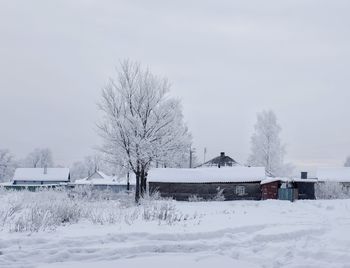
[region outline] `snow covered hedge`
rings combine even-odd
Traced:
[[[190,217],[181,213],[177,210],[173,201],[169,200],[162,200],[154,196],[141,200],[141,205],[135,205],[133,195],[129,195],[125,193],[115,194],[108,192],[101,192],[97,194],[88,188],[82,188],[77,191],[62,189],[47,189],[35,192],[25,191],[8,191],[0,188],[0,230],[6,230],[12,232],[34,232],[48,230],[52,230],[62,225],[70,224],[85,220],[95,224],[132,224],[138,221],[154,221],[160,224],[173,224],[179,221],[187,220]]]
[[[343,186],[343,184],[336,182],[324,182],[320,183],[315,184],[315,191],[316,199],[346,199],[350,198],[350,191],[348,187]]]

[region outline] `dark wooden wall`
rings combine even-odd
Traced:
[[[42,189],[52,189],[57,188],[68,189],[83,188],[89,189],[89,190],[98,192],[99,191],[105,191],[107,190],[116,193],[123,192],[127,191],[127,185],[77,185],[73,184],[65,185],[56,184],[58,185],[51,184],[53,185],[48,185],[42,184],[44,185],[37,184],[39,185],[8,185],[4,186],[4,189],[11,190],[23,190],[36,191]],[[134,191],[135,189],[135,185],[130,185],[129,191]]]
[[[217,194],[219,189],[224,189],[223,194],[226,200],[261,200],[261,195],[260,182],[240,183],[169,183],[153,182],[149,182],[149,186],[150,192],[158,191],[162,197],[171,197],[177,200],[182,201],[186,201],[192,196],[196,196],[203,199],[208,200],[213,199]],[[241,196],[236,194],[236,186],[245,186],[245,195]]]
[[[309,182],[296,182],[296,187],[298,190],[298,199],[316,199],[315,196],[315,183]]]
[[[315,190],[314,183],[310,182],[294,182],[292,187],[298,189],[298,194],[297,199],[315,199]],[[279,181],[277,182],[273,182],[261,185],[262,193],[262,198],[263,200],[270,199],[278,199],[278,190],[280,186],[281,182]]]
[[[272,199],[277,199],[278,197],[279,180],[274,182],[268,183],[261,185],[262,194],[262,198],[263,200]]]

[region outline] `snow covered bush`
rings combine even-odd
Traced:
[[[2,227],[6,227],[11,231],[21,232],[22,231],[36,231],[50,229],[54,228],[61,224],[77,222],[81,215],[82,210],[77,201],[73,199],[68,198],[67,192],[59,190],[46,190],[33,193],[35,192],[23,191],[19,192],[15,191],[2,191],[1,195],[0,216],[1,220],[0,221]]]
[[[147,202],[160,200],[164,199],[162,200],[173,200],[170,198],[162,198],[159,192],[160,191],[153,191],[151,192],[147,191],[144,195],[141,201],[141,204]]]
[[[208,198],[204,198],[197,195],[193,195],[189,196],[188,201],[191,202],[200,202],[217,201],[225,201],[226,199],[223,193],[225,189],[221,189],[219,186],[216,190],[217,190],[217,193],[215,195],[211,196]]]
[[[225,201],[225,197],[223,193],[224,191],[224,189],[221,189],[219,186],[217,189],[217,193],[213,199],[213,201]]]
[[[83,188],[69,189],[51,189],[39,190],[35,192],[25,191],[11,191],[0,189],[0,230],[7,230],[11,232],[35,232],[49,230],[53,230],[59,226],[76,223],[80,221],[88,221],[94,224],[126,224],[131,225],[138,221],[153,221],[159,224],[173,224],[180,221],[188,219],[189,215],[184,215],[176,209],[174,201],[161,199],[158,195],[146,196],[137,206],[134,202],[134,198],[131,194],[123,193],[115,193],[107,191],[93,191],[88,187]]]
[[[317,199],[345,199],[350,198],[350,192],[349,188],[344,186],[340,183],[336,182],[322,182],[324,183],[319,183],[315,185],[315,194]]]
[[[199,197],[196,195],[191,195],[190,197],[189,195],[188,201],[191,202],[201,202],[205,200],[203,198]]]
[[[184,215],[177,210],[173,199],[169,198],[162,198],[159,192],[155,191],[154,192],[145,194],[141,200],[140,205],[141,203],[140,210],[141,208],[142,219],[148,221],[156,221],[160,224],[163,222],[167,224],[172,224],[179,221],[184,220],[188,217],[188,215]]]

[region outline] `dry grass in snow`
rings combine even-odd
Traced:
[[[43,190],[35,192],[25,191],[8,191],[2,190],[0,193],[0,229],[4,231],[17,232],[33,232],[49,230],[53,230],[59,226],[86,221],[96,224],[114,224],[123,223],[131,225],[136,221],[155,221],[161,224],[172,224],[179,221],[187,220],[189,216],[176,211],[175,202],[170,200],[161,200],[155,196],[142,199],[140,205],[136,205],[133,201],[133,195],[129,195],[125,193],[115,194],[107,191],[103,192],[93,192],[88,188],[83,188],[77,191],[61,189],[52,190]]]

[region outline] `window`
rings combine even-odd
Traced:
[[[241,196],[242,196],[246,194],[245,187],[246,186],[236,186],[235,190],[236,194],[236,195]]]

